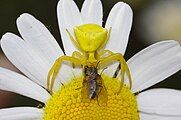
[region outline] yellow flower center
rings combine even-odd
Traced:
[[[44,115],[43,119],[46,120],[139,120],[139,115],[137,105],[136,97],[130,90],[127,86],[123,86],[120,92],[118,94],[118,92],[120,88],[120,81],[116,78],[109,77],[105,75],[102,75],[106,89],[107,89],[108,96],[108,100],[105,106],[100,106],[97,100],[98,99],[92,99],[86,102],[82,100],[81,93],[81,89],[83,78],[83,76],[76,78],[72,79],[70,83],[67,84],[62,87],[55,93],[52,96],[46,104],[44,110]]]

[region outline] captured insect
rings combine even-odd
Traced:
[[[97,99],[98,103],[102,106],[102,105],[107,103],[108,98],[107,91],[104,85],[103,80],[100,74],[98,74],[98,72],[97,67],[91,66],[85,66],[83,70],[84,76],[83,82],[82,85],[82,97],[86,97],[83,99]]]
[[[125,60],[122,55],[123,54],[117,53],[113,53],[112,51],[103,49],[109,39],[111,28],[108,30],[96,24],[85,24],[78,26],[74,27],[74,32],[75,36],[74,36],[67,30],[66,30],[71,40],[77,48],[80,51],[74,51],[71,56],[67,56],[65,55],[58,58],[50,70],[48,74],[47,81],[47,87],[50,92],[52,92],[53,84],[61,66],[62,62],[66,61],[70,62],[75,66],[80,64],[83,68],[83,72],[85,75],[83,82],[82,94],[83,98],[89,97],[87,98],[92,99],[98,97],[102,95],[102,93],[107,96],[106,90],[104,88],[103,81],[101,77],[98,73],[97,70],[114,63],[115,62],[119,62],[120,66],[121,80],[120,90],[125,78],[125,74],[127,74],[130,84],[130,88],[131,86],[131,77],[129,69],[127,64]],[[88,90],[90,92],[85,92]]]

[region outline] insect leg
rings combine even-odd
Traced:
[[[113,78],[116,78],[117,77],[119,72],[121,68],[121,67],[120,63],[116,69],[115,74],[114,72]]]

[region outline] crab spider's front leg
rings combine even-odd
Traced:
[[[82,60],[86,58],[85,57],[84,54],[77,51],[74,51],[72,54],[72,56],[73,58],[82,59]],[[73,68],[75,68],[75,64],[73,62],[72,64]]]
[[[103,50],[97,53],[97,57],[98,59],[102,59],[106,53],[108,56],[109,56],[115,53],[111,52],[113,51],[107,50]]]
[[[84,60],[88,58],[87,57],[85,53],[77,52],[79,51],[75,51],[72,53],[72,57]]]
[[[67,61],[73,63],[75,65],[79,65],[81,63],[79,59],[73,57],[67,56],[62,56],[60,57],[56,60],[54,64],[50,70],[48,74],[47,81],[47,87],[50,92],[52,92],[53,85],[56,77],[63,61]]]
[[[103,66],[111,63],[115,61],[119,61],[119,62],[121,66],[121,79],[122,83],[120,84],[122,84],[125,78],[125,71],[128,76],[129,81],[130,85],[130,89],[132,85],[132,84],[130,71],[126,62],[122,55],[118,53],[115,53],[111,55],[102,59],[100,59],[100,65],[104,65]]]

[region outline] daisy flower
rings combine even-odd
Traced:
[[[7,57],[25,76],[3,68],[0,68],[0,89],[17,93],[39,101],[45,104],[43,108],[29,107],[17,107],[1,109],[0,112],[0,119],[5,120],[70,120],[92,119],[97,120],[105,119],[106,120],[112,119],[131,120],[181,120],[181,91],[166,89],[153,89],[142,92],[140,92],[172,75],[181,69],[181,47],[176,41],[170,40],[159,42],[144,49],[128,60],[127,63],[131,71],[133,82],[131,90],[125,84],[122,88],[121,92],[118,94],[114,94],[119,88],[119,78],[112,78],[112,76],[117,67],[116,63],[108,67],[102,76],[108,93],[108,100],[106,106],[99,106],[97,100],[93,100],[85,102],[81,100],[80,93],[81,89],[77,89],[77,86],[81,88],[82,82],[81,70],[73,68],[68,64],[62,64],[60,71],[56,79],[53,89],[53,94],[50,95],[47,91],[47,76],[49,71],[56,59],[64,54],[54,38],[44,25],[34,17],[24,12],[17,20],[17,26],[21,36],[21,38],[12,33],[6,33],[1,40],[1,47]],[[85,1],[80,12],[73,0],[60,0],[57,8],[58,20],[62,39],[66,55],[71,56],[72,52],[77,50],[66,32],[67,28],[73,35],[73,28],[80,25],[92,23],[102,26],[102,16],[103,16],[101,0],[85,0]],[[112,9],[104,27],[108,29],[111,27],[112,29],[109,40],[105,48],[114,52],[120,53],[124,55],[127,45],[132,22],[132,10],[126,3],[118,2]],[[61,83],[65,84],[63,87]]]

